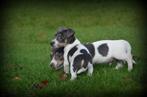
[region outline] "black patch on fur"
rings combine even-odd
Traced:
[[[81,49],[80,52],[84,54],[88,54],[88,53],[85,49]]]
[[[60,47],[62,48],[58,48],[56,51],[56,52],[63,53],[64,53],[64,47]]]
[[[85,57],[85,59],[91,63],[92,63],[92,58],[90,54],[84,49],[81,49],[80,51]]]
[[[88,49],[92,57],[96,56],[95,55],[95,50],[93,44],[85,44],[84,46]]]
[[[86,68],[89,62],[92,63],[92,60],[91,55],[88,54],[86,50],[82,50],[80,51],[84,54],[81,54],[75,57],[73,64],[73,70],[74,72],[77,71],[83,67]],[[83,59],[84,62],[85,63],[81,64]],[[85,51],[86,51],[86,52],[85,53]]]
[[[78,48],[75,46],[69,51],[68,56],[73,56],[73,55],[77,50]]]
[[[67,40],[68,43],[71,44],[75,41],[75,36],[74,35],[69,38]]]
[[[73,55],[77,50],[78,49],[77,46],[75,46],[69,51],[67,57],[68,55],[68,61],[70,65],[69,57],[72,56],[73,56]]]
[[[106,44],[108,43],[105,43],[100,45],[99,44],[98,51],[102,56],[107,56],[109,49],[108,45]]]

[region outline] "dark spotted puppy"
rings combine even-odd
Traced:
[[[81,44],[79,40],[75,38],[75,35],[73,30],[68,28],[63,28],[65,29],[61,29],[56,33],[55,38],[52,43],[51,43],[53,47],[57,48],[64,47],[64,61],[63,65],[64,67],[64,71],[65,73],[69,73],[69,69],[71,74],[71,80],[73,80],[77,78],[77,74],[85,71],[88,70],[88,75],[91,76],[93,72],[92,58],[91,55],[88,50],[85,46]],[[70,69],[69,68],[70,66]]]
[[[52,41],[51,44],[50,43],[52,49],[51,50],[51,55],[50,53],[51,57],[50,55],[51,61],[49,65],[50,66],[56,70],[57,70],[63,67],[64,57],[63,59],[64,51],[64,47],[58,48],[54,48],[52,44]],[[95,54],[94,47],[91,45],[93,44],[85,44],[83,45],[87,48],[91,55],[91,57],[94,57],[94,52]],[[68,59],[70,55],[71,57],[73,54],[77,49],[76,45],[75,47],[70,50],[68,54]],[[80,55],[76,57],[78,58],[74,59],[76,60],[80,59],[77,57],[83,58],[82,57],[82,55]],[[84,51],[80,51],[83,52],[84,54]]]
[[[50,56],[51,60],[50,64],[49,65],[56,70],[58,70],[63,67],[64,57],[63,59],[64,51],[64,47],[58,48],[54,48],[52,47]],[[88,58],[92,56],[88,56],[84,57],[84,56],[87,52],[85,50],[81,50],[81,52],[82,54],[77,56],[75,59],[74,63],[75,64],[74,67],[75,69],[76,67],[79,68],[81,67],[77,65],[80,64],[84,66],[86,68],[88,61],[86,61],[90,59],[91,58]],[[69,57],[72,56],[73,56],[73,55],[78,48],[77,47],[76,45],[75,47],[70,50],[68,54],[68,59],[69,61]],[[85,62],[83,61],[81,61],[85,63],[81,64],[80,61],[80,60],[85,60]]]
[[[50,52],[51,57],[50,55],[51,61],[49,65],[50,66],[56,70],[58,70],[63,67],[64,57],[63,59],[64,51],[64,47],[58,48],[54,48],[52,45],[52,41],[50,45],[51,45],[51,54]],[[84,44],[84,45],[88,50],[93,58],[94,55],[94,50],[93,49],[95,48],[92,48],[92,44]],[[75,47],[70,50],[68,54],[68,59],[69,61],[69,56],[72,56],[73,54],[77,49],[76,45]],[[78,61],[76,60],[83,58],[83,55],[78,55],[80,56],[77,56],[75,60],[77,62],[75,62],[77,65]],[[84,54],[85,52],[82,50],[81,52]],[[89,58],[87,57],[86,57],[84,58]],[[84,64],[82,65],[87,65],[85,64]]]
[[[125,40],[102,40],[100,41],[94,42],[92,43],[95,53],[93,59],[93,63],[108,63],[113,61],[111,60],[118,60],[117,64],[116,69],[120,69],[118,68],[122,67],[122,61],[125,62],[127,62],[128,66],[128,71],[131,71],[133,68],[133,63],[135,63],[135,62],[132,57],[131,50],[131,45]]]
[[[135,63],[135,62],[132,57],[131,50],[131,46],[128,41],[124,40],[100,40],[102,41],[98,41],[91,43],[93,44],[88,45],[90,44],[85,45],[88,49],[89,47],[89,52],[91,53],[92,57],[92,62],[93,64],[98,63],[96,64],[103,63],[110,63],[114,60],[117,60],[117,64],[115,68],[118,69],[122,67],[123,66],[122,63],[127,62],[128,66],[128,71],[131,71],[133,68],[133,63]]]

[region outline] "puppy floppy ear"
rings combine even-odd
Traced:
[[[67,33],[67,37],[70,37],[74,35],[76,33],[70,28],[68,28],[67,31],[66,35]]]

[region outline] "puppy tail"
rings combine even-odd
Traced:
[[[133,64],[136,64],[135,59],[134,61],[135,56],[133,56],[132,60]]]
[[[132,60],[133,64],[136,64],[135,60],[133,58]]]

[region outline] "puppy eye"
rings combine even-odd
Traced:
[[[58,36],[57,40],[61,41],[63,38],[62,36]]]

